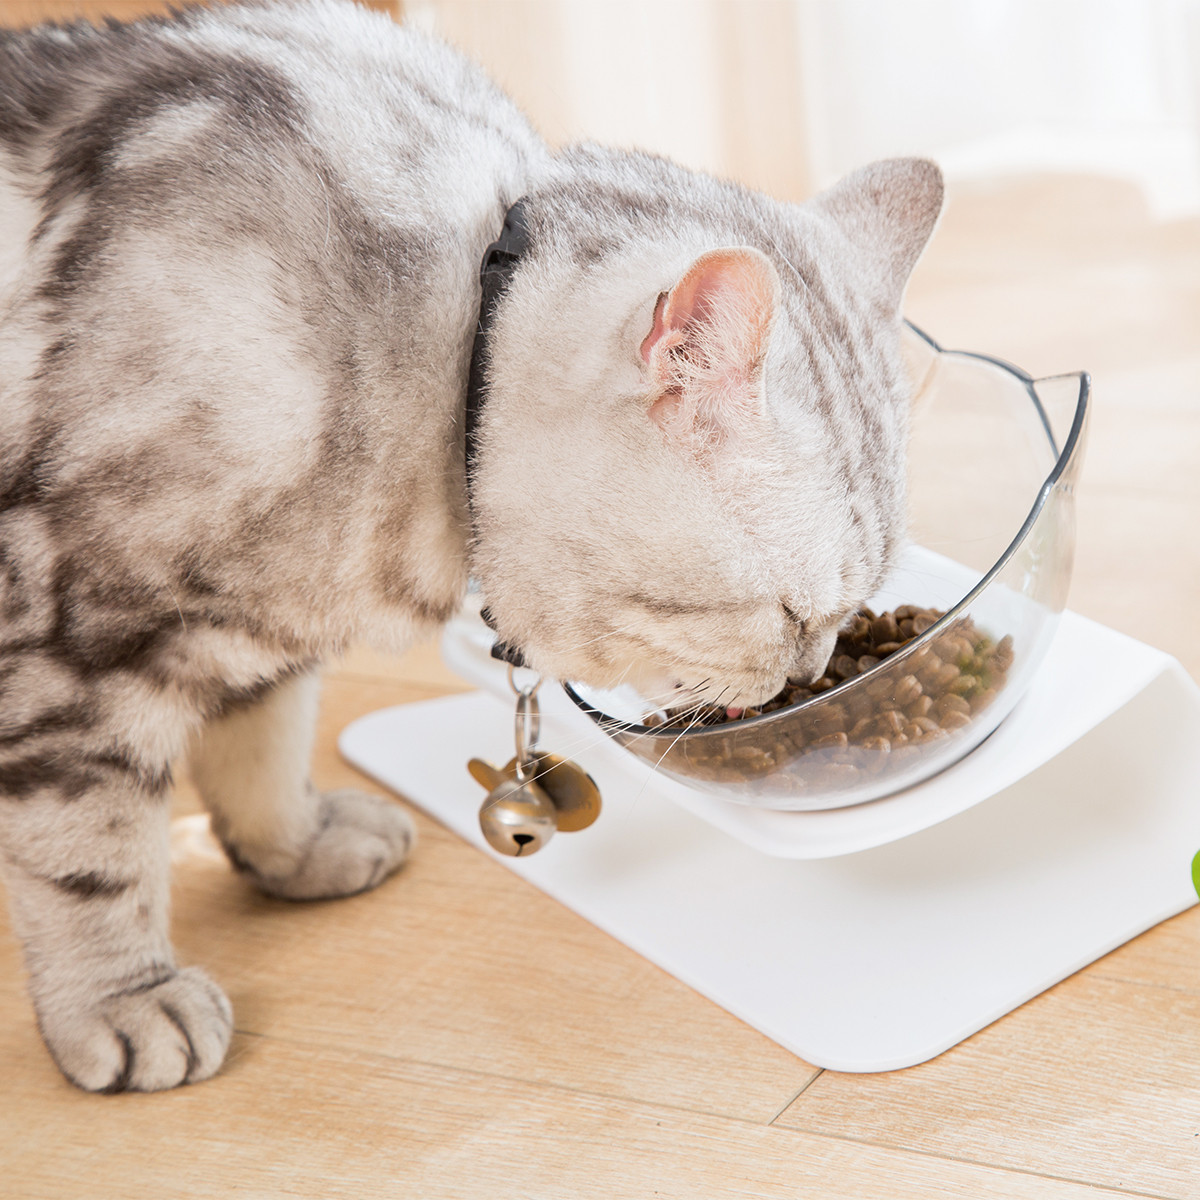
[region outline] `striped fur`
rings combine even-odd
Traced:
[[[40,1027],[64,1074],[89,1090],[152,1090],[204,1078],[218,1069],[231,1031],[228,1001],[199,968],[177,968],[167,934],[166,802],[174,768],[185,755],[233,862],[270,893],[298,900],[371,888],[403,861],[412,830],[398,808],[354,793],[319,796],[306,779],[320,662],[361,637],[396,649],[439,626],[459,605],[469,573],[480,577],[503,633],[548,672],[603,683],[621,674],[723,688],[746,699],[816,662],[841,616],[878,580],[902,528],[905,400],[897,347],[901,290],[939,209],[941,180],[927,163],[879,165],[803,209],[779,204],[649,157],[581,147],[552,158],[508,100],[450,49],[338,0],[300,0],[189,11],[168,20],[0,33],[0,849]],[[706,448],[684,445],[649,419],[657,394],[638,355],[658,301],[701,255],[721,246],[766,256],[780,283],[746,412]],[[482,251],[519,195],[528,195],[534,243],[496,317],[473,528],[466,505],[461,421]]]

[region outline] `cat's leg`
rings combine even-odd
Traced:
[[[308,777],[320,684],[316,671],[279,682],[264,696],[211,721],[200,734],[189,757],[190,773],[212,815],[212,828],[236,865],[267,893],[287,899],[313,899],[348,895],[374,888],[402,864],[414,840],[414,829],[407,815],[393,802],[352,790],[318,793]]]
[[[80,1087],[91,1091],[158,1090],[210,1077],[223,1061],[232,1029],[231,1005],[202,970],[177,968],[168,936],[169,741],[183,742],[180,718],[158,713],[153,695],[123,695],[127,682],[90,681],[86,698],[56,702],[49,663],[45,676],[23,691],[12,685],[34,671],[11,665],[0,718],[6,736],[0,740],[0,867],[8,887],[13,928],[23,945],[31,994],[45,1042],[62,1072]],[[137,730],[105,721],[131,703],[137,707]]]

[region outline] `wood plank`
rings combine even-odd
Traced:
[[[356,1051],[321,1041],[294,1041],[238,1034],[228,1067],[208,1083],[154,1096],[88,1097],[57,1079],[29,1024],[0,1026],[0,1061],[5,1062],[5,1121],[0,1156],[6,1184],[27,1200],[73,1200],[81,1196],[119,1195],[124,1200],[160,1200],[165,1194],[225,1200],[228,1196],[452,1200],[519,1197],[525,1200],[598,1200],[651,1195],[667,1200],[821,1197],[906,1199],[1076,1200],[1121,1195],[1057,1180],[864,1146],[841,1140],[610,1099]],[[698,1059],[708,1050],[698,1034],[693,1050]]]
[[[1181,1200],[1196,1197],[1200,1171],[1200,995],[1129,984],[1088,973],[1071,978],[934,1061],[902,1071],[865,1077],[825,1071],[779,1118],[779,1125],[832,1136],[845,1134],[870,1144],[954,1157]]]
[[[418,818],[420,841],[412,863],[376,893],[336,903],[296,906],[264,899],[196,843],[176,871],[175,940],[184,961],[204,963],[227,988],[244,1030],[702,1111],[768,1122],[815,1074],[811,1068],[431,822]]]
[[[1088,974],[1103,979],[1141,984],[1200,995],[1200,907],[1191,909],[1133,940],[1086,969]]]

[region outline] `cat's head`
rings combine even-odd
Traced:
[[[604,687],[625,680],[667,703],[684,694],[746,705],[764,700],[790,678],[819,675],[845,617],[879,585],[904,534],[908,391],[900,355],[900,306],[906,281],[936,222],[943,196],[940,171],[923,160],[897,160],[868,166],[803,206],[783,204],[647,156],[580,148],[563,156],[560,175],[526,201],[532,243],[499,307],[489,346],[489,386],[474,477],[475,531],[472,565],[500,634],[545,674]]]

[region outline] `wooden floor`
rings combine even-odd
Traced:
[[[97,1098],[74,1091],[56,1072],[38,1040],[13,940],[0,928],[0,1195],[15,1197],[395,1197],[540,1198],[971,1197],[1200,1196],[1200,908],[1147,933],[929,1064],[888,1075],[858,1076],[817,1071],[690,991],[419,814],[422,841],[410,866],[376,893],[330,904],[288,905],[256,896],[181,816],[176,847],[175,937],[182,961],[205,964],[231,994],[238,1028],[229,1061],[216,1080],[168,1094]],[[1040,373],[1087,367],[1095,374],[1096,418],[1079,503],[1079,551],[1072,607],[1177,654],[1195,675],[1200,665],[1200,222],[1153,225],[1134,191],[1111,183],[1060,178],[959,191],[911,290],[908,313],[948,345],[991,351]],[[379,707],[431,697],[460,687],[426,646],[397,662],[358,652],[328,677],[315,774],[320,786],[370,785],[338,759],[334,737],[349,720]],[[193,808],[185,786],[176,800],[182,815]]]

